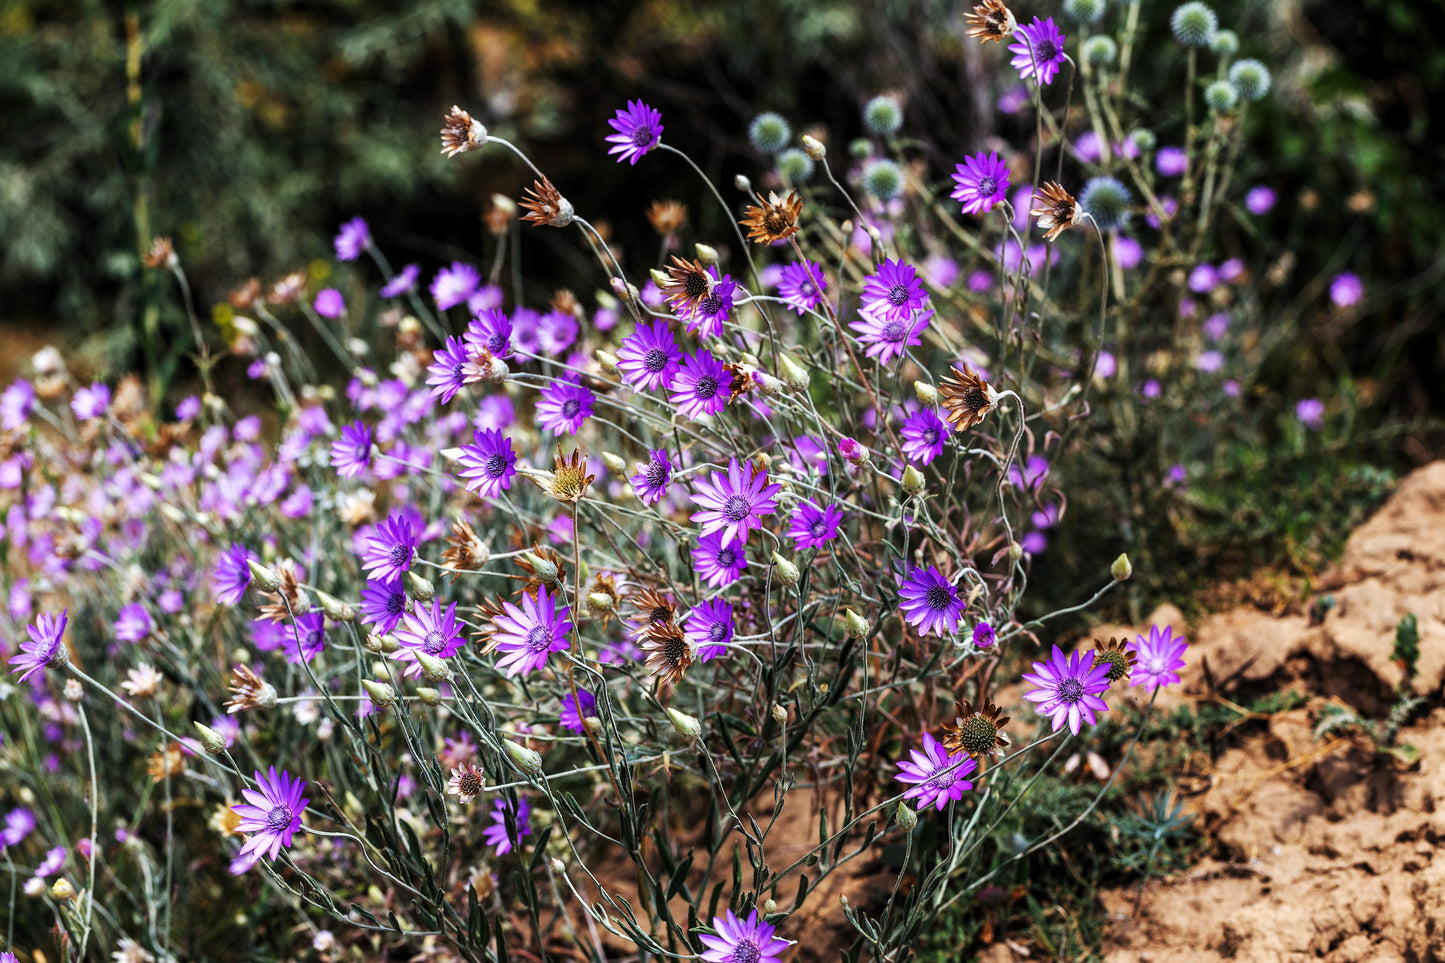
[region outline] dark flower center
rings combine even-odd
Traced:
[[[658,488],[663,486],[666,482],[666,469],[661,463],[653,462],[647,466],[645,473],[645,477],[647,484],[651,487]]]
[[[895,320],[887,323],[882,330],[882,336],[884,340],[897,343],[903,341],[905,334],[905,326],[900,322]]]
[[[799,286],[799,290],[802,295],[806,297],[811,298],[816,292],[813,282],[810,280],[804,280]]]
[[[925,595],[925,599],[929,607],[936,611],[946,611],[952,603],[952,595],[947,586],[941,585],[933,585],[928,588]]]
[[[732,495],[724,502],[723,513],[730,521],[737,522],[741,521],[749,515],[751,509],[747,499],[739,495]]]
[[[634,146],[640,148],[647,148],[652,142],[655,136],[649,125],[644,125],[637,128],[632,135],[632,141]]]
[[[725,623],[721,622],[715,622],[709,627],[708,636],[711,641],[715,643],[721,643],[727,634],[727,627]]]
[[[552,633],[546,626],[538,625],[530,629],[526,637],[525,646],[530,651],[536,653],[545,651],[552,642]]]
[[[500,333],[491,335],[487,340],[486,346],[492,354],[498,354],[504,351],[509,341],[509,335]]]
[[[996,178],[991,176],[985,176],[979,180],[976,189],[977,195],[981,198],[986,198],[991,196],[997,192],[998,188],[998,182]]]
[[[498,478],[503,475],[507,467],[507,460],[502,454],[491,454],[486,460],[484,464],[484,470],[489,477]]]
[[[654,607],[649,616],[649,622],[654,625],[664,625],[670,622],[672,614],[672,608],[665,605],[659,605]]]
[[[893,306],[901,306],[909,302],[909,290],[907,286],[903,284],[895,284],[888,290],[887,299]]]
[[[447,640],[443,633],[436,629],[432,629],[425,634],[422,645],[423,650],[432,655],[437,655],[444,647]]]
[[[284,831],[293,822],[293,814],[291,809],[283,804],[276,804],[266,816],[266,831],[279,832]]]
[[[465,362],[458,362],[453,365],[451,372],[451,376],[452,380],[455,384],[460,385],[465,381]]]
[[[981,716],[974,716],[959,726],[959,740],[964,749],[971,753],[991,752],[996,746],[998,728],[992,721]]]
[[[721,296],[715,292],[713,292],[702,298],[699,304],[700,313],[707,315],[715,315],[721,313],[723,309]]]
[[[763,226],[768,233],[775,234],[780,234],[787,230],[790,226],[787,216],[780,211],[770,210],[765,213],[763,220]]]
[[[724,548],[719,550],[717,557],[717,561],[720,566],[725,568],[729,568],[733,567],[736,561],[736,552],[731,548]]]
[[[388,595],[384,603],[384,607],[387,614],[393,616],[398,616],[404,612],[406,605],[406,599],[404,593],[399,592]]]
[[[936,445],[939,439],[939,430],[934,426],[929,426],[923,429],[922,436],[925,443],[930,446]]]
[[[561,411],[564,417],[571,418],[576,417],[581,408],[581,402],[575,399],[569,398],[562,403],[561,407]]]
[[[697,396],[702,399],[710,399],[716,395],[718,390],[718,383],[715,377],[708,375],[704,375],[697,380],[694,391]]]
[[[979,411],[986,407],[986,399],[982,390],[975,386],[968,386],[963,393],[963,401],[966,408],[971,411]]]
[[[756,942],[746,939],[738,942],[728,963],[758,963],[761,957],[761,952]]]
[[[821,516],[811,521],[809,525],[809,531],[812,536],[820,538],[826,533],[828,526],[827,519]]]
[[[1084,693],[1083,684],[1078,679],[1070,678],[1060,682],[1057,689],[1059,701],[1075,705],[1082,700]]]
[[[409,561],[411,556],[411,547],[404,544],[397,544],[392,546],[388,554],[388,560],[394,565],[401,565]]]
[[[683,278],[682,282],[684,290],[690,298],[697,298],[707,293],[709,289],[708,279],[705,275],[697,271],[689,271]]]
[[[1057,48],[1055,44],[1052,40],[1042,40],[1035,44],[1035,54],[1036,60],[1040,63],[1046,63],[1054,59],[1057,54]]]
[[[475,771],[465,771],[458,777],[457,787],[461,795],[474,796],[480,794],[482,788],[481,781],[478,775]]]
[[[660,348],[652,348],[647,351],[643,360],[643,366],[648,372],[655,373],[662,371],[667,366],[669,359],[668,353]]]

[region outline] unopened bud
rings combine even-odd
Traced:
[[[375,706],[385,708],[392,706],[396,700],[396,694],[394,688],[386,683],[363,678],[361,684]]]
[[[582,722],[585,729],[592,734],[600,738],[603,733],[603,727],[602,720],[594,715],[583,717]]]
[[[451,678],[452,673],[443,660],[418,650],[414,650],[414,656],[417,662],[421,666],[423,678],[431,682],[442,682]]]
[[[1024,551],[1021,545],[1016,541],[1011,541],[1008,547],[1008,555],[1011,560],[1016,561],[1022,558]]]
[[[802,147],[805,152],[810,158],[816,162],[824,160],[827,155],[827,150],[825,145],[818,139],[808,134],[803,134],[801,138]]]
[[[838,452],[850,465],[859,466],[867,463],[870,458],[869,451],[853,438],[844,436],[837,444]]]
[[[223,751],[227,748],[225,738],[217,731],[199,722],[193,722],[194,727],[199,737],[200,744],[205,751],[215,754]]]
[[[72,704],[79,703],[82,699],[84,694],[82,685],[77,679],[71,678],[66,680],[63,690],[64,699]],[[64,646],[62,645],[57,647],[57,651],[63,650]]]
[[[905,832],[911,832],[917,825],[917,815],[914,809],[902,802],[897,805],[896,814],[896,821],[899,828]]]
[[[702,733],[701,725],[697,719],[689,715],[667,707],[666,712],[670,719],[674,730],[678,737],[685,742],[693,742],[699,739]]]
[[[866,619],[859,615],[850,608],[844,610],[847,637],[861,640],[867,633],[869,625]]]
[[[735,186],[738,190],[748,194],[752,194],[752,186],[749,178],[742,174],[737,174],[734,179]]]
[[[549,587],[557,587],[560,583],[558,577],[558,567],[552,562],[538,556],[531,552],[526,552],[522,555],[531,565],[536,577]]]
[[[589,593],[588,597],[589,607],[593,610],[600,612],[607,612],[613,609],[613,600],[611,596],[605,593]]]
[[[561,875],[565,875],[566,870],[564,865],[560,859],[553,857],[550,863],[552,871],[556,874]]]
[[[919,381],[915,381],[914,386],[915,394],[920,403],[926,405],[932,405],[937,403],[939,396],[935,387],[927,382]]]
[[[771,716],[776,723],[781,726],[786,724],[788,717],[788,713],[786,708],[779,704],[774,704],[771,710]]]
[[[620,474],[625,475],[627,470],[626,462],[619,456],[610,452],[603,452],[602,457],[603,461],[609,471],[614,474]]]
[[[408,576],[412,591],[416,600],[424,603],[432,600],[436,594],[434,585],[427,579],[414,571],[408,571]]]
[[[373,633],[368,633],[365,638],[364,643],[367,650],[375,653],[379,653],[383,651],[383,636]]]
[[[783,382],[764,371],[755,369],[751,373],[751,379],[760,392],[768,397],[775,397],[782,393],[784,386]]]
[[[638,295],[636,288],[629,284],[624,278],[618,277],[611,277],[610,284],[614,293],[623,301],[627,303],[635,303],[637,299]]]
[[[779,582],[785,586],[795,586],[800,580],[800,571],[795,564],[774,551],[772,557],[775,573]]]
[[[257,587],[263,591],[274,592],[280,585],[280,579],[274,571],[248,557],[247,564]]]
[[[597,349],[595,356],[604,374],[609,377],[619,377],[619,370],[617,366],[618,360],[614,354],[604,349]]]
[[[809,387],[810,381],[810,373],[791,359],[787,354],[780,355],[780,366],[784,383],[794,390],[803,391]]]
[[[74,886],[64,877],[60,877],[51,887],[50,892],[53,898],[60,901],[67,901],[73,898],[76,892]]]
[[[769,898],[763,902],[762,907],[764,915],[772,915],[778,913],[778,906],[775,900],[771,898]]]
[[[541,756],[533,750],[522,746],[508,740],[504,740],[504,744],[509,755],[514,763],[523,773],[533,776],[541,775],[543,771]]]
[[[436,689],[428,687],[417,687],[416,692],[419,700],[425,705],[431,707],[435,707],[441,703],[441,693]]]
[[[672,282],[671,276],[666,272],[657,268],[652,268],[649,273],[654,283],[660,288],[664,288],[670,285]]]
[[[716,265],[719,259],[719,255],[715,248],[699,242],[695,244],[695,249],[697,260],[708,266]]]
[[[325,616],[335,622],[353,622],[356,617],[356,612],[350,605],[322,591],[314,590],[313,593]]]
[[[1125,581],[1131,578],[1133,571],[1131,562],[1126,553],[1121,553],[1114,561],[1110,568],[1110,573],[1113,578],[1118,581]]]
[[[923,491],[926,483],[923,474],[911,464],[906,466],[901,478],[901,486],[905,492],[911,495],[915,495]]]

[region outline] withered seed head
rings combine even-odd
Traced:
[[[1106,642],[1095,639],[1094,665],[1108,665],[1107,678],[1110,683],[1128,678],[1133,667],[1137,661],[1137,654],[1127,649],[1127,641],[1112,637]]]
[[[174,267],[178,262],[170,237],[156,236],[153,240],[150,248],[143,258],[143,262],[146,267],[154,269]]]
[[[642,636],[662,629],[672,624],[675,617],[676,609],[674,601],[670,597],[651,589],[644,589],[629,600],[636,611],[628,618],[633,624],[637,635]]]
[[[946,412],[946,420],[961,432],[978,424],[997,405],[998,393],[971,368],[966,361],[955,362],[952,372],[938,383],[938,391]]]
[[[473,119],[468,112],[454,105],[444,118],[441,136],[443,146],[441,152],[448,157],[478,149],[487,142],[487,129],[479,122]]]
[[[666,270],[672,282],[661,289],[661,293],[672,305],[675,311],[682,313],[693,309],[711,292],[714,280],[700,261],[686,261],[673,254],[672,263]]]
[[[771,192],[765,201],[760,194],[756,194],[759,205],[746,207],[744,219],[740,223],[749,229],[748,238],[762,244],[769,244],[793,236],[797,231],[797,220],[803,203],[795,192],[790,190],[784,198],[779,199],[775,192]]]
[[[681,679],[694,659],[693,649],[680,628],[669,623],[647,633],[640,646],[647,655],[645,661],[646,667],[666,685],[674,685]]]
[[[1078,207],[1075,198],[1056,182],[1047,182],[1032,199],[1040,206],[1033,208],[1030,213],[1038,218],[1038,226],[1046,231],[1044,240],[1052,242],[1063,231],[1074,226],[1078,221]]]
[[[955,703],[956,717],[952,725],[945,725],[945,748],[952,752],[965,752],[977,756],[997,753],[1010,743],[1002,731],[1009,721],[1009,717],[1001,717],[999,707],[990,703],[979,709],[974,709],[968,699]]]
[[[232,678],[228,686],[234,697],[226,703],[228,714],[234,714],[247,710],[272,708],[277,702],[277,693],[274,687],[263,681],[250,669],[243,665],[235,665],[232,671]]]
[[[665,237],[676,232],[685,222],[688,213],[687,207],[677,200],[654,200],[647,212],[647,216],[655,231],[660,235]]]
[[[461,570],[473,570],[486,564],[490,557],[488,549],[480,540],[468,522],[462,519],[455,519],[452,526],[452,533],[447,540],[448,546],[443,557],[444,563],[449,567]]]
[[[299,271],[291,273],[279,280],[273,285],[269,299],[272,303],[280,305],[290,304],[299,298],[305,289],[306,277],[304,273]]]
[[[562,196],[549,180],[545,177],[526,190],[526,197],[520,201],[520,206],[530,212],[522,216],[522,220],[537,226],[549,226],[563,229],[572,223],[575,213],[572,203]]]
[[[982,4],[975,6],[972,12],[964,15],[969,27],[968,35],[983,42],[993,41],[998,42],[1013,33],[1017,25],[1013,13],[999,0],[985,0]]]
[[[560,445],[554,452],[554,470],[547,479],[538,480],[539,486],[558,502],[576,503],[583,497],[595,476],[588,471],[588,467],[578,449],[574,449],[570,456],[564,457]]]

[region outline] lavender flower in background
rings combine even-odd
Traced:
[[[1324,403],[1318,399],[1311,398],[1298,401],[1296,408],[1296,418],[1305,427],[1311,430],[1318,431],[1323,427]]]
[[[645,321],[639,323],[632,334],[623,343],[617,352],[617,367],[629,384],[640,391],[653,391],[670,387],[674,375],[678,372],[683,355],[666,321],[659,319],[650,325]]]
[[[1335,277],[1330,286],[1330,299],[1337,307],[1349,307],[1359,302],[1363,296],[1363,285],[1361,280],[1356,274],[1345,272]]]
[[[445,311],[459,304],[463,304],[475,290],[480,282],[480,276],[474,267],[463,262],[453,262],[449,267],[441,269],[434,278],[430,287],[430,292],[438,310]]]
[[[94,383],[90,386],[77,389],[70,403],[71,408],[78,421],[91,420],[103,416],[109,408],[111,397],[110,390],[104,383]]]
[[[1031,24],[1018,26],[1015,33],[1018,38],[1007,48],[1014,55],[1010,63],[1017,70],[1022,80],[1033,78],[1042,85],[1050,85],[1066,58],[1064,49],[1065,37],[1058,29],[1052,17],[1042,21],[1035,15]]]
[[[474,444],[462,446],[457,461],[459,467],[458,474],[464,481],[466,489],[486,498],[496,498],[500,492],[510,488],[512,479],[516,474],[517,455],[512,449],[512,441],[496,429],[480,429],[473,432]]]
[[[573,375],[568,380],[551,382],[541,391],[541,398],[536,407],[538,426],[554,433],[576,434],[583,422],[593,414],[594,395],[591,390],[579,384]]]
[[[342,224],[334,240],[335,255],[339,261],[349,261],[357,259],[370,242],[369,228],[366,221],[359,216]]]
[[[211,589],[217,603],[228,606],[233,606],[240,602],[253,578],[247,560],[256,560],[255,556],[239,543],[232,543],[231,548],[218,556],[210,581]]]
[[[899,589],[900,607],[906,621],[925,635],[931,632],[940,636],[957,631],[959,621],[965,606],[956,589],[932,564],[923,569],[915,565]]]
[[[673,378],[670,399],[681,417],[693,420],[701,417],[715,415],[723,410],[732,394],[731,389],[732,377],[722,362],[718,360],[706,349],[699,349],[696,354],[688,355],[682,365]]]
[[[686,618],[686,639],[696,648],[699,661],[706,662],[726,654],[727,646],[734,635],[733,608],[725,599],[717,598],[702,603],[690,611]]]
[[[640,501],[645,505],[654,505],[664,497],[671,476],[672,468],[667,451],[663,449],[649,449],[650,461],[645,465],[640,463],[636,465],[637,473],[629,479],[632,486]]]
[[[726,472],[715,472],[707,478],[696,482],[694,488],[694,502],[703,509],[693,514],[690,519],[702,525],[700,537],[720,531],[722,547],[726,547],[733,542],[744,543],[750,531],[762,525],[761,516],[775,513],[777,507],[775,497],[781,489],[780,484],[767,485],[767,471],[748,462],[746,478],[743,467],[733,457]]]
[[[639,159],[658,145],[663,128],[660,112],[650,107],[640,100],[628,102],[627,108],[617,110],[614,118],[607,121],[615,132],[604,139],[613,146],[608,149],[608,155],[616,155],[619,163],[626,161],[635,166]]]
[[[1005,162],[999,158],[996,152],[991,152],[986,155],[981,152],[965,159],[963,163],[956,165],[956,170],[952,177],[957,184],[949,197],[961,203],[963,214],[982,214],[990,211],[1005,198],[1010,181],[1009,171]]]
[[[571,607],[563,605],[559,609],[557,599],[549,595],[545,586],[539,586],[535,596],[522,595],[521,606],[509,601],[502,602],[503,613],[493,619],[497,631],[494,636],[495,648],[504,653],[495,665],[498,670],[504,670],[507,678],[535,671],[545,665],[551,652],[562,651],[569,647],[573,625],[569,620]]]
[[[1218,282],[1217,270],[1211,265],[1206,263],[1201,263],[1192,270],[1188,277],[1188,287],[1193,291],[1201,294],[1210,292],[1217,286]]]
[[[915,800],[915,809],[920,812],[930,806],[941,812],[948,804],[961,798],[964,792],[973,788],[973,783],[966,778],[977,769],[978,762],[965,752],[950,753],[930,734],[926,732],[922,734],[922,749],[910,751],[910,759],[895,762],[899,770],[894,779],[909,786],[903,797]]]
[[[496,358],[509,358],[512,354],[512,322],[498,309],[492,308],[478,314],[470,321],[463,338],[466,344],[474,349],[484,349]]]
[[[876,358],[880,364],[888,364],[901,357],[908,348],[921,345],[921,335],[933,315],[933,311],[928,309],[903,320],[889,320],[864,314],[857,320],[849,322],[849,326],[854,329],[858,342],[864,345],[864,356]]]
[[[1176,177],[1186,173],[1188,166],[1188,155],[1181,147],[1173,146],[1167,146],[1159,148],[1155,159],[1156,167],[1160,174],[1166,177]]]
[[[382,287],[380,294],[383,298],[393,298],[411,292],[414,288],[420,272],[420,265],[413,263],[405,266]]]
[[[346,307],[344,297],[337,289],[327,287],[318,292],[313,304],[314,309],[319,316],[329,319],[337,319],[345,315]]]
[[[33,385],[29,382],[18,378],[0,396],[0,430],[11,431],[19,428],[26,423],[33,408],[35,393]]]
[[[721,588],[734,583],[741,577],[742,571],[748,567],[743,544],[740,542],[725,544],[722,531],[701,536],[692,551],[692,560],[698,576],[711,588]]]
[[[308,612],[295,617],[293,624],[284,627],[284,648],[287,661],[294,664],[310,663],[324,648],[325,640],[324,636],[325,624],[323,615],[319,612]]]
[[[494,847],[495,855],[500,856],[504,855],[520,844],[521,838],[531,834],[530,820],[531,806],[525,797],[519,797],[515,810],[514,821],[517,835],[513,836],[507,827],[507,815],[514,810],[503,797],[495,800],[491,815],[492,825],[483,828],[483,837],[487,845]]]
[[[119,612],[117,618],[112,627],[115,637],[121,641],[136,643],[145,639],[152,632],[153,622],[143,603],[135,602],[124,606]]]
[[[1095,664],[1093,649],[1083,653],[1075,652],[1066,657],[1056,644],[1048,661],[1033,663],[1033,672],[1022,674],[1022,680],[1039,687],[1023,694],[1024,699],[1038,704],[1037,712],[1051,717],[1053,731],[1057,731],[1067,724],[1072,734],[1078,735],[1083,722],[1096,725],[1096,712],[1108,711],[1108,706],[1098,695],[1109,688],[1108,663]]]
[[[843,511],[834,505],[821,507],[809,500],[804,499],[799,501],[792,517],[791,527],[786,535],[793,538],[798,549],[818,549],[823,547],[836,536],[840,524],[844,516]]]
[[[778,294],[784,303],[790,307],[800,316],[811,310],[816,309],[822,300],[822,292],[828,287],[822,266],[816,262],[809,261],[805,263],[794,263],[782,267],[778,283]]]
[[[1245,202],[1246,209],[1254,215],[1259,216],[1269,212],[1275,205],[1277,198],[1276,192],[1268,186],[1259,185],[1252,188],[1246,193]]]
[[[441,404],[448,404],[467,382],[467,366],[470,360],[469,353],[462,340],[454,336],[449,336],[443,346],[434,352],[432,362],[427,369],[428,377],[426,383],[432,386],[430,394],[439,399]]]
[[[1147,638],[1142,634],[1137,635],[1135,640],[1129,643],[1127,648],[1135,653],[1137,661],[1131,672],[1130,679],[1150,692],[1181,682],[1177,671],[1185,666],[1183,655],[1188,645],[1182,636],[1173,636],[1171,626],[1152,625]]]
[[[699,933],[698,938],[706,948],[700,958],[707,963],[780,963],[782,954],[793,942],[775,937],[776,927],[759,918],[758,911],[754,908],[745,919],[739,919],[729,907],[723,917],[713,916],[712,927],[717,934]]]
[[[19,643],[20,652],[9,660],[9,664],[16,667],[11,671],[19,674],[19,681],[24,682],[51,663],[63,666],[68,663],[68,653],[63,643],[63,637],[68,619],[68,608],[57,616],[43,612],[38,615],[35,623],[27,626],[28,640]]]
[[[341,428],[340,437],[331,445],[330,456],[330,465],[337,470],[338,476],[349,479],[357,477],[370,465],[372,442],[372,435],[370,430],[364,423],[356,422]]]
[[[236,830],[250,835],[239,854],[274,860],[282,847],[290,847],[294,832],[301,828],[301,815],[309,801],[301,795],[306,785],[305,781],[292,778],[284,769],[279,776],[273,764],[265,777],[259,770],[254,774],[259,790],[244,787],[241,791],[247,802],[230,807],[241,818]]]
[[[587,690],[579,687],[575,697],[569,691],[563,694],[558,724],[575,733],[582,733],[585,729],[584,719],[597,716],[595,696]]]

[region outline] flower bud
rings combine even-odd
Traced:
[[[844,610],[847,637],[858,639],[863,639],[867,633],[869,626],[868,621],[849,608]]]
[[[333,621],[340,622],[351,622],[355,620],[356,616],[355,610],[348,604],[322,591],[314,590],[313,593],[324,614]]]
[[[695,244],[695,249],[697,260],[707,266],[712,266],[718,264],[719,256],[715,248],[699,242]]]
[[[777,578],[782,585],[792,587],[800,582],[800,571],[795,564],[775,551],[772,556],[772,560]]]
[[[255,584],[261,591],[274,592],[280,585],[280,579],[274,571],[262,565],[248,557],[246,561],[252,575]]]
[[[415,690],[419,699],[425,706],[434,707],[441,703],[441,693],[436,689],[428,687],[419,687]]]
[[[425,603],[435,598],[435,587],[429,580],[414,571],[408,571],[408,577],[414,597],[417,601]]]
[[[566,871],[565,866],[560,859],[553,857],[550,862],[551,868],[554,873],[560,875],[565,875]]]
[[[414,656],[417,662],[421,666],[423,678],[431,682],[442,682],[451,678],[452,673],[442,660],[419,650],[414,650]]]
[[[811,159],[815,161],[821,161],[825,159],[827,155],[827,150],[825,145],[816,138],[805,133],[801,138],[801,142],[804,150]]]
[[[630,304],[635,303],[638,297],[638,293],[635,287],[628,283],[624,278],[618,277],[611,277],[610,284],[614,293],[623,301]]]
[[[608,470],[614,474],[625,475],[627,470],[626,462],[622,458],[615,454],[610,452],[603,452],[602,458]]]
[[[917,825],[917,814],[913,809],[901,801],[896,808],[896,821],[899,828],[905,832],[911,832]]]
[[[782,380],[791,388],[798,391],[805,391],[810,385],[810,375],[808,371],[800,366],[787,355],[783,353],[780,357],[780,365],[782,373]]]
[[[595,355],[604,374],[611,378],[619,377],[619,371],[616,364],[618,360],[614,354],[603,349],[598,349]]]
[[[750,374],[753,383],[764,396],[775,397],[781,394],[785,386],[783,382],[771,375],[759,369],[753,369]]]
[[[74,886],[64,877],[59,877],[51,887],[50,892],[53,898],[60,901],[68,901],[74,897],[76,893]]]
[[[1126,553],[1121,553],[1114,561],[1110,568],[1110,575],[1117,581],[1126,581],[1131,577],[1133,571],[1131,562]]]
[[[1016,541],[1011,541],[1007,550],[1009,558],[1013,561],[1017,561],[1022,558],[1024,552],[1022,546]]]
[[[668,707],[666,712],[670,719],[675,733],[685,742],[695,742],[701,737],[702,729],[698,719]]]
[[[917,398],[921,404],[928,405],[933,405],[937,403],[939,396],[935,387],[927,382],[919,381],[915,381],[913,387]]]
[[[746,194],[752,194],[752,186],[749,178],[742,174],[737,174],[734,179],[734,184],[736,188]]]
[[[771,714],[774,721],[781,726],[786,724],[788,718],[788,714],[786,708],[779,704],[774,704],[771,710]]]
[[[72,704],[79,703],[83,697],[83,688],[81,684],[77,679],[72,678],[66,680],[63,691],[64,698]],[[64,646],[62,645],[57,647],[57,652],[63,650]],[[51,664],[55,664],[53,658]]]
[[[762,909],[765,916],[769,916],[778,913],[778,906],[775,900],[771,898],[769,898],[763,902]]]
[[[554,588],[560,585],[557,566],[550,561],[540,557],[531,552],[526,552],[522,555],[532,566],[533,571],[540,580],[550,588]]]
[[[394,688],[386,683],[363,678],[361,685],[378,708],[386,708],[392,706],[396,700],[396,694]]]
[[[916,495],[923,491],[926,483],[923,474],[911,464],[906,466],[900,481],[902,489],[910,495]]]
[[[517,744],[509,740],[504,740],[505,747],[514,764],[524,773],[531,776],[542,775],[543,769],[541,756],[533,750]]]
[[[657,268],[652,268],[649,273],[654,283],[660,288],[664,288],[672,283],[671,277],[668,273]]]
[[[215,730],[199,722],[193,722],[194,727],[198,734],[200,743],[203,749],[210,753],[216,754],[226,750],[226,742],[223,736]]]
[[[365,638],[364,643],[366,649],[371,652],[375,653],[379,653],[383,651],[383,636],[373,633],[368,633]]]
[[[854,439],[846,436],[839,440],[837,447],[839,453],[850,465],[859,466],[867,463],[870,457],[868,450]]]
[[[598,612],[607,612],[613,609],[613,600],[611,596],[605,593],[589,593],[588,598],[589,608]]]

